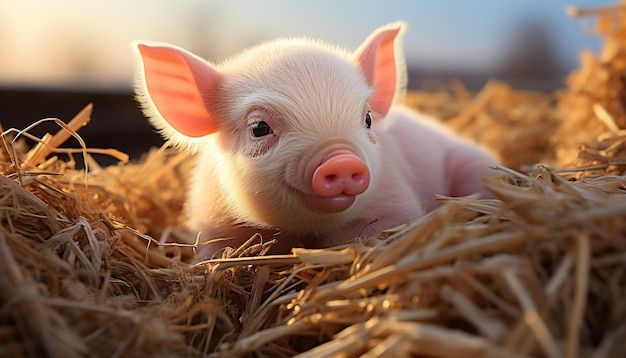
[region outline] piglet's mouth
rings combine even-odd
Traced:
[[[304,204],[309,208],[315,211],[325,213],[335,213],[344,211],[348,209],[353,204],[356,199],[355,195],[340,194],[340,195],[329,197],[323,197],[311,195],[304,195],[303,200]]]

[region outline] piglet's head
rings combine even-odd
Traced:
[[[145,113],[166,138],[176,144],[191,147],[199,151],[199,165],[190,189],[190,204],[200,208],[203,192],[217,191],[228,213],[238,221],[262,227],[274,227],[289,231],[324,229],[349,221],[364,212],[380,177],[380,149],[373,129],[386,114],[393,103],[403,95],[406,75],[398,42],[404,24],[394,23],[377,30],[353,53],[305,39],[280,40],[256,46],[219,65],[210,64],[180,48],[137,44],[141,67],[136,80],[136,91]],[[214,163],[208,168],[203,163]]]

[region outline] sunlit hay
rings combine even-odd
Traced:
[[[582,51],[580,57],[580,68],[572,72],[566,79],[566,87],[548,95],[536,92],[513,90],[509,84],[493,80],[489,82],[475,96],[471,95],[459,81],[454,80],[441,91],[433,92],[418,91],[408,94],[407,103],[441,118],[464,135],[475,139],[498,154],[503,164],[514,169],[525,168],[538,162],[561,167],[578,167],[586,165],[599,164],[589,169],[609,169],[609,172],[596,170],[596,174],[617,174],[623,172],[626,159],[623,148],[626,125],[626,112],[624,101],[626,58],[624,54],[626,47],[626,14],[623,4],[594,9],[567,8],[570,15],[580,17],[594,17],[597,23],[596,34],[604,38],[602,53],[598,56],[587,50]]]
[[[331,356],[532,357],[626,357],[626,179],[623,175],[625,126],[613,102],[623,89],[603,88],[610,83],[593,77],[614,78],[621,69],[589,57],[568,79],[568,87],[552,95],[516,91],[505,83],[491,82],[475,96],[454,81],[446,91],[411,93],[408,103],[440,116],[467,136],[476,139],[502,156],[504,166],[484,184],[498,199],[442,198],[444,206],[410,223],[340,247],[318,250],[295,249],[291,255],[263,256],[268,244],[255,237],[241,247],[226,251],[225,258],[188,265],[197,245],[195,235],[186,231],[180,214],[191,166],[191,155],[164,148],[151,150],[139,162],[100,167],[94,155],[104,153],[125,161],[122,152],[90,148],[64,149],[58,147],[72,135],[82,144],[78,131],[90,118],[90,105],[67,124],[55,119],[60,131],[37,139],[27,131],[5,130],[0,155],[0,356],[115,357],[119,356],[190,357],[210,355],[276,357],[300,354],[305,357]],[[600,29],[615,47],[613,60],[623,63],[623,9],[601,12]],[[585,72],[584,92],[574,85]],[[78,161],[87,171],[74,169]]]

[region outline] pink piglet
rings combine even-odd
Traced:
[[[278,238],[270,253],[285,253],[293,247],[327,247],[344,243],[358,236],[367,237],[414,219],[437,206],[434,195],[461,196],[476,193],[490,196],[483,187],[481,178],[492,176],[496,161],[486,150],[456,136],[436,121],[398,104],[405,94],[406,70],[399,42],[405,26],[401,21],[376,29],[354,53],[310,39],[282,39],[256,46],[221,64],[211,64],[182,49],[167,45],[135,44],[141,66],[136,75],[136,92],[145,114],[167,140],[197,152],[195,169],[188,190],[186,215],[189,227],[200,232],[202,241],[222,239],[199,247],[198,259],[213,258],[226,246],[237,247],[254,233],[262,233],[264,239]]]

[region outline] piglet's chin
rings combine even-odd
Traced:
[[[341,194],[341,195],[330,197],[323,197],[308,195],[303,196],[303,201],[306,206],[312,210],[317,212],[326,213],[335,213],[340,212],[346,210],[355,202],[356,196]]]

